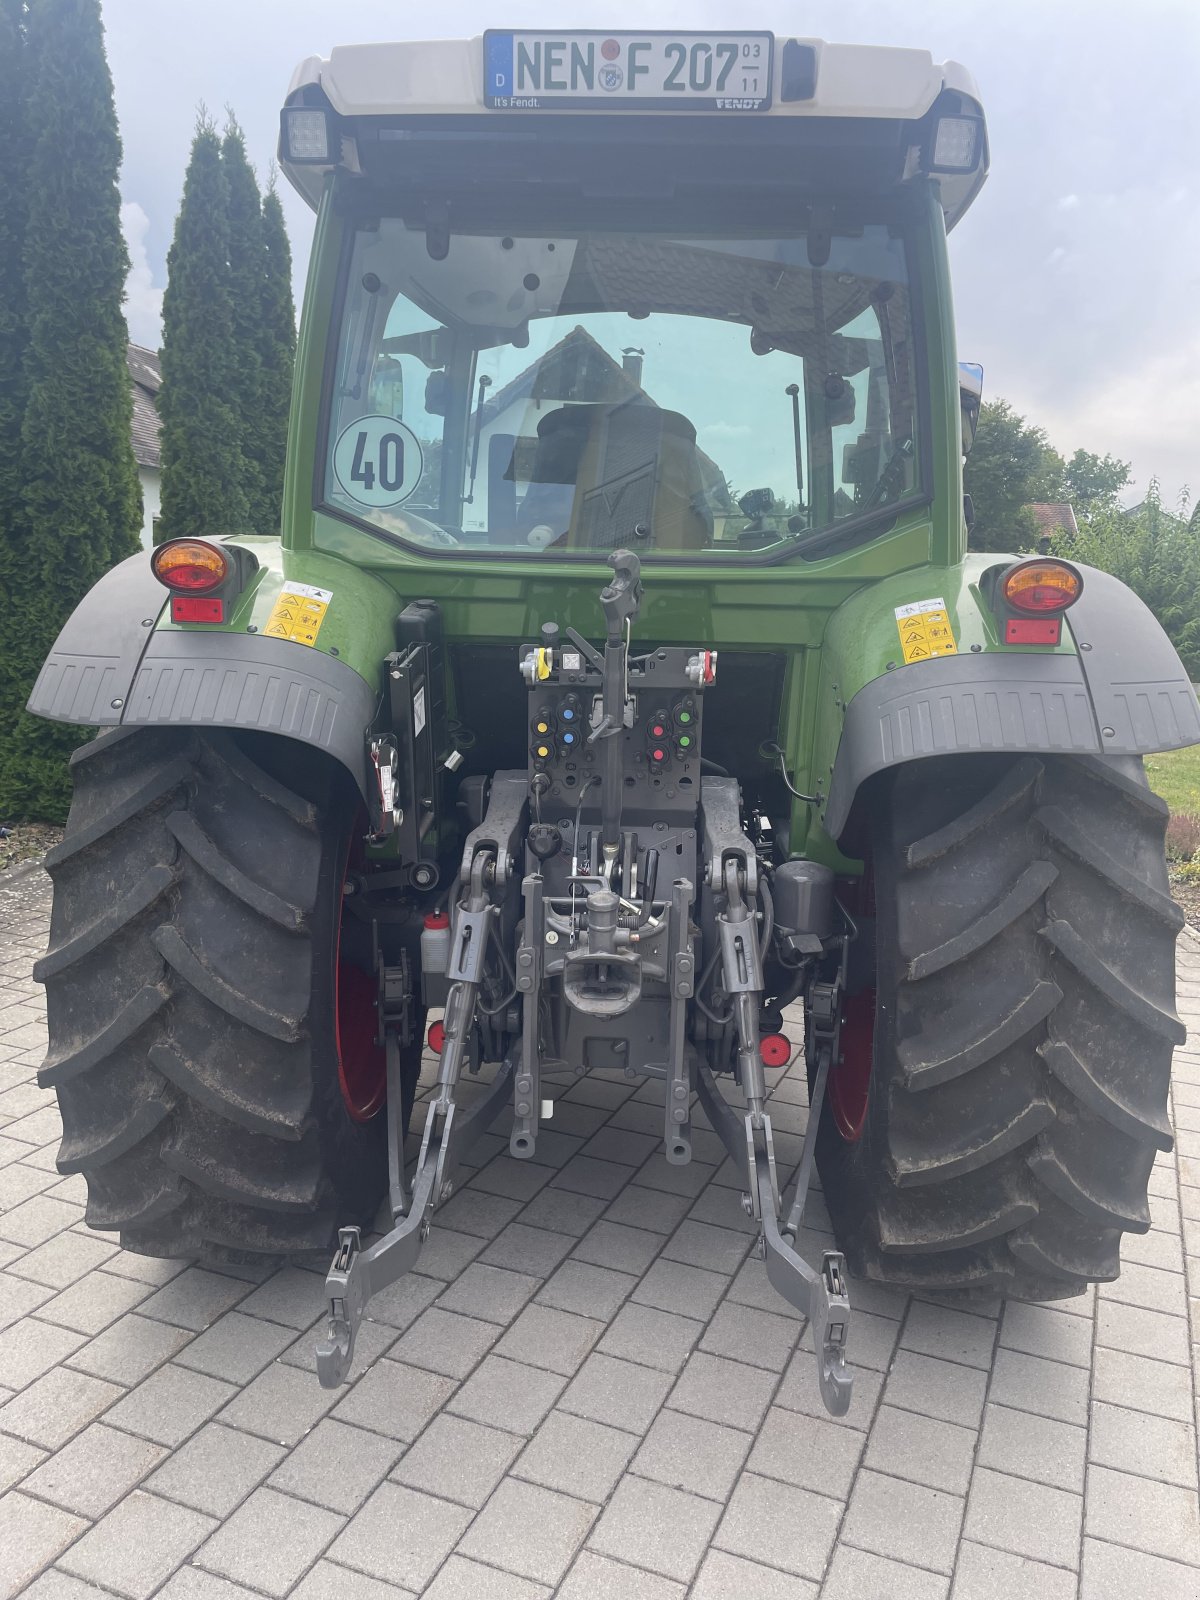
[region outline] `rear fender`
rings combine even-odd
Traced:
[[[36,682],[27,707],[33,714],[68,723],[93,726],[188,725],[245,729],[278,734],[328,752],[349,771],[369,804],[379,799],[368,782],[367,742],[378,702],[385,654],[394,649],[395,592],[376,576],[329,556],[282,550],[278,540],[232,540],[255,555],[260,568],[235,602],[228,624],[220,627],[181,626],[170,623],[166,591],[151,572],[146,552],[132,556],[105,575],[86,595],[65,624]],[[318,587],[332,593],[314,646],[270,636],[266,630],[286,581]]]
[[[1154,615],[1131,590],[1107,573],[1083,566],[1083,594],[1068,613],[1061,644],[1051,651],[1001,645],[993,613],[978,588],[982,573],[1005,557],[969,556],[961,567],[908,573],[853,596],[831,618],[825,635],[814,770],[825,777],[818,815],[823,830],[834,841],[841,836],[860,787],[875,774],[905,762],[939,755],[986,752],[1137,755],[1200,743],[1200,706],[1181,660]],[[957,653],[904,664],[896,608],[934,598],[945,600]]]

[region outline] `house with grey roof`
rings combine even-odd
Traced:
[[[160,358],[157,352],[131,343],[127,347],[127,364],[131,382],[133,399],[132,438],[143,502],[142,546],[149,549],[153,542],[153,525],[159,514],[161,466],[160,443],[160,422],[157,411],[157,400],[162,381]]]

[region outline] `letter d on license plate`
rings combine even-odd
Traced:
[[[487,107],[504,110],[591,109],[757,111],[771,104],[773,37],[770,33],[706,34],[548,33],[488,31],[484,37],[484,96]]]

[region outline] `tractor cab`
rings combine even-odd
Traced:
[[[932,494],[930,356],[921,302],[929,252],[923,234],[956,222],[985,177],[987,156],[982,114],[969,77],[918,52],[835,46],[756,33],[662,36],[490,32],[476,41],[343,48],[300,67],[282,115],[281,158],[289,179],[324,215],[317,248],[337,277],[330,297],[314,483],[318,513],[397,548],[442,559],[580,560],[628,545],[649,561],[719,564],[811,559],[871,539]]]

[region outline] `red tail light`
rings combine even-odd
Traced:
[[[171,591],[193,595],[208,594],[220,587],[234,570],[228,554],[218,546],[200,539],[177,539],[166,542],[155,550],[151,559],[152,572]]]
[[[1028,615],[1045,617],[1063,612],[1079,598],[1083,585],[1082,574],[1069,563],[1054,559],[1036,559],[1018,563],[1009,569],[1000,580],[999,591],[1002,598],[1012,609]]]

